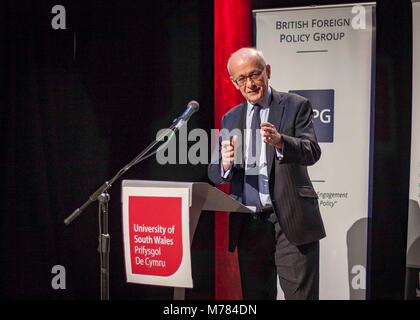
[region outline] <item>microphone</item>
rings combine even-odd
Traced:
[[[177,120],[181,120],[188,121],[189,119],[192,115],[193,114],[199,110],[199,104],[197,101],[193,100],[188,103],[187,108],[184,112]]]
[[[175,126],[175,129],[179,129],[182,125],[186,123],[193,114],[199,110],[199,104],[197,101],[193,100],[189,102],[186,109],[181,116],[174,120],[177,122]]]

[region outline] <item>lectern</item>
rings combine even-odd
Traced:
[[[223,192],[207,183],[197,182],[183,182],[132,180],[122,180],[122,194],[124,246],[124,251],[127,282],[174,287],[174,300],[185,299],[185,289],[193,286],[191,271],[191,263],[190,250],[195,231],[202,211],[215,211],[249,213],[255,212],[255,207],[247,207]]]

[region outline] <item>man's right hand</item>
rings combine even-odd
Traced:
[[[234,163],[235,155],[234,150],[238,140],[238,136],[234,135],[230,141],[227,140],[223,141],[221,146],[222,164],[224,171],[225,172],[231,169],[231,168]]]

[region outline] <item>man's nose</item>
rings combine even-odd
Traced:
[[[248,85],[248,79],[250,84],[251,87],[255,86],[255,79],[254,81],[251,77],[247,77],[246,80],[246,85]]]

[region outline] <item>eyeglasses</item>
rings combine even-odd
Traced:
[[[239,77],[235,80],[233,80],[237,85],[241,87],[245,85],[246,85],[247,80],[248,78],[252,80],[253,81],[259,80],[261,76],[264,71],[264,69],[262,70],[257,70],[252,72],[246,76],[241,76]]]

